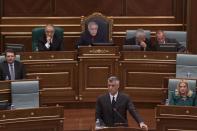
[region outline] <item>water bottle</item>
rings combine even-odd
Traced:
[[[169,105],[169,99],[166,99],[165,104],[165,105]]]
[[[7,74],[5,80],[9,80],[9,76],[8,78]]]
[[[97,130],[100,126],[100,123],[99,119],[96,119],[95,127]]]
[[[38,52],[39,50],[37,46],[35,48],[35,52]]]
[[[12,104],[11,103],[10,110],[13,110],[14,109],[14,105]]]
[[[187,78],[190,78],[191,77],[191,73],[189,72],[187,72]]]

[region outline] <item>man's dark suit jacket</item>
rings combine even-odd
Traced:
[[[83,32],[80,37],[79,41],[77,42],[77,46],[84,46],[91,45],[93,43],[108,43],[109,41],[107,37],[107,35],[101,33],[97,33],[97,35],[95,37],[91,36],[89,32]]]
[[[182,45],[175,39],[165,38],[165,43],[176,43],[177,52],[182,52],[186,51],[186,48]],[[151,50],[156,51],[158,51],[159,47],[159,44],[157,40],[153,45],[152,44]]]
[[[113,119],[113,111],[111,102],[109,93],[107,93],[98,97],[96,105],[96,119],[99,119],[100,122],[106,126],[116,126],[113,124],[118,123],[128,123],[127,120],[127,109],[129,112],[133,117],[136,121],[137,123],[144,122],[138,114],[130,98],[125,94],[119,92],[116,101],[115,108],[119,114],[118,116],[118,113],[114,113],[115,114],[115,118]],[[120,116],[120,114],[123,117],[122,119]]]
[[[64,50],[63,39],[62,40],[61,36],[57,36],[55,33],[52,40],[52,43],[50,43],[50,48],[48,48],[50,49],[46,48],[45,44],[47,43],[46,36],[45,34],[39,39],[38,44],[38,51],[63,51]]]
[[[25,68],[23,64],[15,60],[14,62],[15,72],[15,79],[24,79],[25,77],[25,73],[26,75],[25,70]],[[0,64],[0,80],[4,80],[8,79],[6,78],[7,76],[10,81],[11,79],[11,78],[9,70],[8,64],[5,60],[4,62]]]
[[[126,39],[125,44],[126,45],[136,45],[136,37],[133,37],[129,39]],[[151,47],[151,41],[150,40],[146,38],[145,41],[146,45],[147,43],[146,51],[150,51]],[[142,52],[144,49],[142,46],[141,48]],[[140,46],[140,43],[139,44]]]

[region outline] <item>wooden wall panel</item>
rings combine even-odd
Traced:
[[[50,16],[52,13],[53,4],[52,6],[52,0],[41,0],[37,1],[33,0],[19,0],[21,1],[13,0],[2,0],[3,16]]]
[[[197,54],[197,38],[196,40],[197,32],[197,14],[196,16],[197,9],[196,4],[197,6],[197,1],[195,0],[188,0],[188,14],[187,14],[188,19],[187,23],[188,21],[188,29],[187,27],[188,35],[187,34],[188,42],[188,47],[190,52]]]
[[[90,14],[94,12],[100,12],[106,15],[111,16],[120,16],[124,14],[122,12],[123,8],[123,4],[122,4],[124,0],[115,0],[117,1],[111,0],[84,0],[86,1],[80,0],[56,0],[55,13],[58,16],[85,16]],[[112,7],[113,5],[113,9]]]
[[[155,0],[126,0],[126,15],[129,16],[151,16],[149,15],[154,16],[173,16],[174,14],[173,10],[174,10],[173,6],[174,4],[174,0],[159,0],[161,1]]]
[[[35,2],[34,0],[20,0],[20,2],[15,0],[2,0],[3,14],[3,16],[79,16],[92,14],[94,12],[100,12],[106,15],[111,16],[171,16],[178,15],[175,13],[180,13],[181,15],[184,6],[182,4],[184,0],[160,0],[158,3],[158,0],[119,0],[115,1],[113,0],[88,0],[84,1],[78,0],[40,0]]]

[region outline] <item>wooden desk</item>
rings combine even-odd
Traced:
[[[42,92],[40,96],[41,102],[44,105],[64,104],[68,102],[95,102],[97,96],[103,93],[107,90],[107,78],[112,75],[115,75],[119,77],[121,82],[121,86],[120,90],[124,91],[130,95],[134,102],[145,103],[156,105],[162,103],[166,96],[166,88],[162,87],[162,82],[164,77],[174,77],[176,70],[176,53],[164,52],[145,52],[125,51],[119,52],[119,48],[116,46],[95,46],[91,47],[88,46],[84,47],[80,47],[78,51],[78,58],[76,51],[50,52],[27,52],[21,53],[21,61],[25,64],[27,72],[27,78],[34,79],[40,79],[40,83]]]
[[[64,103],[68,101],[74,101],[78,100],[78,88],[77,83],[78,79],[77,74],[78,70],[77,53],[74,51],[66,51],[62,52],[58,51],[59,52],[27,52],[21,53],[21,61],[25,64],[27,72],[27,78],[34,79],[40,79],[41,81],[41,87],[42,93],[40,99],[41,97],[41,103],[44,104],[57,104]]]
[[[157,106],[156,111],[156,126],[157,131],[181,131],[179,130],[188,131],[196,131],[197,129],[197,125],[196,127],[197,121],[197,107],[187,107],[173,106],[169,106],[159,105],[161,106]]]
[[[101,94],[107,90],[107,80],[109,76],[114,75],[119,75],[119,71],[118,67],[120,55],[119,52],[119,47],[115,46],[91,46],[93,47],[87,46],[83,46],[79,48],[79,54],[78,59],[79,57],[79,100],[84,101],[91,101],[95,102],[97,97],[97,96]]]
[[[139,51],[141,52],[133,51],[122,51],[121,54],[121,58],[119,62],[120,67],[119,65],[120,74],[122,89],[129,94],[134,101],[135,102],[145,102],[158,103],[162,103],[163,97],[165,97],[165,92],[163,87],[162,86],[162,81],[164,77],[171,77],[175,76],[176,68],[176,53],[164,52],[145,52]]]
[[[0,111],[0,130],[3,131],[63,131],[64,117],[64,112],[63,107],[46,107],[44,108],[25,109],[15,110],[10,110]]]

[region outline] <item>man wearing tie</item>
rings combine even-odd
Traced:
[[[62,51],[64,50],[63,39],[62,40],[61,36],[57,36],[55,33],[55,29],[53,25],[49,24],[47,26],[46,24],[45,30],[45,34],[44,32],[43,36],[41,36],[38,42],[38,51]]]
[[[25,69],[23,64],[18,61],[15,60],[16,56],[15,57],[15,52],[11,49],[7,49],[9,50],[6,50],[5,54],[6,60],[0,64],[0,80],[11,80],[24,79],[25,77]]]
[[[130,98],[125,94],[118,91],[119,87],[119,80],[117,77],[113,76],[109,78],[108,79],[108,92],[105,94],[98,97],[96,104],[96,121],[99,121],[100,126],[110,126],[108,127],[118,126],[120,123],[125,126],[128,126],[127,115],[127,109],[129,112],[133,117],[142,129],[147,130],[148,130],[148,128],[146,124],[145,125],[142,119],[137,112]]]

